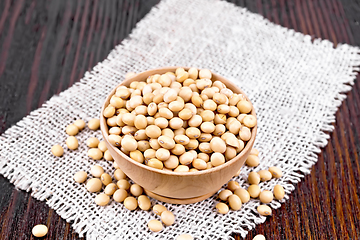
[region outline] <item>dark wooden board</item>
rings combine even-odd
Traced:
[[[52,96],[67,88],[77,81],[98,62],[104,59],[113,47],[121,42],[131,31],[135,25],[159,0],[50,0],[0,0],[0,134]],[[257,234],[262,233],[269,239],[360,239],[360,169],[359,165],[360,145],[360,83],[358,78],[353,88],[348,94],[336,115],[335,131],[331,133],[329,143],[319,155],[319,160],[312,170],[296,187],[289,200],[281,208],[274,211],[273,216],[250,232],[246,239],[250,239]],[[316,37],[329,39],[336,44],[345,43],[360,46],[360,1],[338,0],[238,0],[233,2],[263,16],[276,23]],[[49,225],[49,233],[46,239],[79,239],[78,234],[45,203],[32,198],[29,193],[17,190],[8,180],[0,175],[0,239],[32,239],[31,232],[33,225],[41,223]],[[241,237],[234,235],[237,240]]]

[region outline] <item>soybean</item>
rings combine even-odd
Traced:
[[[187,145],[190,141],[189,137],[185,135],[178,135],[174,137],[174,138],[176,142],[176,143],[184,145]]]
[[[214,120],[215,116],[214,112],[209,110],[204,110],[204,111],[200,113],[200,115],[202,118],[203,122],[210,121]]]
[[[95,160],[99,160],[103,157],[103,153],[97,148],[92,148],[88,150],[88,156]]]
[[[249,172],[248,179],[249,184],[259,184],[260,182],[260,175],[256,172],[251,172],[250,174]]]
[[[207,133],[213,133],[215,130],[215,125],[213,123],[209,122],[203,122],[200,127],[200,130],[201,128],[202,132]]]
[[[188,138],[194,138],[192,139],[200,137],[201,132],[200,131],[198,128],[192,127],[188,127],[190,128],[187,128],[185,132],[186,136],[190,137]]]
[[[98,146],[100,142],[96,137],[91,137],[93,138],[89,138],[86,143],[88,147],[93,148],[99,147]]]
[[[96,192],[100,191],[102,187],[102,183],[100,179],[98,178],[93,178],[87,181],[89,182],[86,183],[86,187],[89,192]]]
[[[175,217],[173,213],[167,210],[161,213],[161,220],[165,225],[170,226],[175,222]]]
[[[163,226],[161,222],[157,220],[153,219],[154,220],[150,220],[148,223],[148,227],[151,231],[156,232],[158,232],[162,230]]]
[[[103,113],[104,117],[108,118],[112,117],[115,113],[115,108],[112,106],[110,105],[104,109]]]
[[[226,138],[225,140],[226,144],[232,147],[236,148],[240,148],[240,142],[233,133],[228,133]]]
[[[135,151],[131,151],[130,154],[130,158],[140,163],[143,163],[144,161],[144,157],[142,153],[140,152],[142,151],[136,150]]]
[[[182,120],[189,120],[193,115],[192,111],[190,109],[184,108],[186,109],[181,110],[178,115]]]
[[[155,155],[158,160],[163,161],[167,161],[165,160],[169,159],[170,155],[170,151],[167,149],[163,148],[159,148],[156,152],[156,154]],[[175,144],[174,145],[175,147]]]
[[[93,176],[99,178],[100,178],[103,173],[104,173],[104,169],[99,165],[94,165],[92,166],[91,167],[91,171],[90,171]]]
[[[249,155],[247,159],[246,160],[246,165],[248,165],[250,167],[255,167],[259,165],[259,157],[255,155]]]
[[[222,214],[227,214],[229,212],[229,208],[228,205],[224,204],[226,203],[219,202],[221,203],[216,204],[216,208],[219,213]]]
[[[255,236],[252,240],[266,240],[266,237],[265,239],[264,235],[259,234]]]
[[[124,205],[127,209],[131,211],[136,209],[138,205],[137,200],[133,197],[129,196],[131,197],[126,197],[124,200]]]
[[[111,155],[109,150],[106,150],[103,155],[104,159],[108,161],[113,161],[113,157]]]
[[[259,196],[260,201],[263,203],[269,203],[273,200],[273,196],[274,197],[272,192],[267,190],[265,190],[261,192]]]
[[[176,239],[177,240],[194,240],[194,238],[189,234],[183,234],[179,235]]]
[[[104,206],[108,204],[110,200],[109,196],[103,193],[99,194],[95,197],[95,203],[100,206]]]
[[[141,186],[137,184],[132,184],[134,185],[131,185],[130,189],[130,193],[134,196],[136,197],[140,196],[143,192],[143,190]]]
[[[234,194],[230,196],[229,197],[228,199],[229,205],[231,208],[231,209],[235,210],[235,211],[240,209],[242,205],[241,199],[236,195]]]
[[[122,137],[121,137],[117,135],[110,134],[108,138],[108,139],[111,145],[112,144],[113,146],[120,147],[121,145]]]
[[[282,173],[281,169],[280,169],[277,167],[270,167],[269,170],[274,178],[278,178],[282,177],[283,173]]]
[[[250,185],[247,190],[248,191],[250,196],[252,197],[250,198],[257,198],[260,194],[261,191],[259,186],[255,184],[251,185]]]
[[[143,115],[137,115],[134,120],[134,126],[138,129],[145,129],[147,126],[147,120],[145,116]]]
[[[173,139],[174,139],[175,135],[173,131],[169,128],[166,128],[162,130],[162,134],[163,136],[167,136]]]
[[[251,132],[250,129],[244,126],[243,125],[240,129],[239,135],[241,139],[241,140],[246,141],[250,140],[251,136]]]
[[[186,152],[179,157],[179,162],[184,165],[188,165],[188,164],[192,163],[192,162],[194,159],[193,155],[191,154],[193,153],[187,152]]]
[[[210,158],[208,154],[204,153],[198,153],[197,158],[200,159],[204,160],[206,163],[208,162]]]
[[[85,129],[84,128],[86,124],[84,120],[80,119],[79,119],[77,120],[73,123],[79,130]]]
[[[272,175],[270,171],[266,170],[260,170],[259,172],[258,170],[259,177],[260,175],[260,180],[263,181],[269,181],[272,177]]]
[[[199,144],[199,142],[195,139],[190,139],[189,143],[186,145],[185,146],[186,149],[191,150],[198,148]]]
[[[234,192],[236,189],[240,188],[240,186],[238,182],[234,181],[229,181],[227,187],[230,191]]]
[[[189,170],[190,170],[188,166],[184,165],[180,165],[174,169],[174,172],[189,172]]]
[[[219,194],[219,198],[223,201],[227,201],[230,196],[233,195],[232,191],[231,191],[227,189],[226,190],[222,190]]]
[[[259,155],[259,151],[257,149],[253,148],[252,147],[250,154],[250,155],[254,155],[258,156]]]
[[[169,125],[172,129],[177,130],[175,129],[180,129],[184,123],[184,122],[181,118],[177,117],[174,118],[173,118],[169,121]]]
[[[146,127],[145,132],[148,137],[153,139],[158,138],[161,134],[161,130],[158,126],[154,125],[149,125],[151,126]]]
[[[98,119],[94,119],[96,118],[89,120],[88,125],[89,129],[93,130],[97,130],[100,126],[100,120]]]
[[[213,135],[217,136],[221,136],[226,130],[226,127],[222,124],[218,124],[215,126],[215,130],[213,131]]]
[[[110,175],[107,173],[103,173],[100,178],[102,182],[105,186],[110,185],[108,184],[112,183],[112,179]]]
[[[47,234],[48,230],[47,226],[46,225],[38,224],[40,225],[35,225],[32,229],[32,234],[36,237],[41,238],[39,237],[43,237]]]
[[[172,169],[176,168],[179,164],[179,160],[178,157],[177,157],[174,155],[170,155],[170,157],[166,160],[163,162],[164,166],[168,169]]]
[[[276,199],[278,200],[282,200],[284,198],[285,194],[284,188],[280,185],[275,185],[273,192]]]
[[[122,189],[119,189],[115,191],[113,195],[113,197],[114,201],[118,202],[122,202],[127,198],[128,194],[126,190]]]
[[[165,206],[158,204],[157,204],[153,206],[153,211],[155,214],[160,216],[162,213],[163,212],[167,210]]]
[[[154,158],[149,160],[148,161],[147,165],[154,168],[159,169],[163,169],[163,163],[159,160]]]
[[[127,191],[127,189],[128,191],[130,187],[130,183],[125,179],[121,179],[117,181],[117,186],[119,189],[123,189]]]
[[[114,193],[117,189],[117,185],[114,183],[110,183],[105,187],[104,192],[104,193],[110,196],[114,194]]]
[[[172,153],[178,156],[184,153],[185,151],[185,147],[183,145],[179,144],[175,144],[175,147],[172,149],[171,150]]]
[[[203,108],[204,110],[208,110],[215,111],[217,108],[217,104],[211,99],[207,99],[209,100],[205,100],[203,104]]]
[[[219,93],[215,93],[213,96],[213,98],[214,102],[215,102],[220,105],[222,105],[226,103],[227,101],[227,96],[223,94]],[[222,112],[217,111],[220,113]]]
[[[252,106],[251,103],[245,100],[242,100],[238,102],[237,106],[240,112],[242,113],[246,113],[246,114],[250,112],[252,110]]]
[[[241,200],[242,203],[245,203],[249,201],[250,199],[250,195],[248,191],[242,188],[239,188],[235,190],[234,194],[238,196]]]
[[[121,142],[121,146],[127,151],[132,152],[130,151],[135,151],[137,149],[138,145],[137,141],[133,138],[129,136],[130,137],[124,137]]]
[[[257,122],[256,118],[252,115],[248,115],[244,117],[243,122],[245,126],[250,128],[254,127],[257,123]]]
[[[206,69],[201,69],[199,72],[199,78],[201,79],[205,78],[207,79],[211,79],[212,75],[210,70]]]
[[[124,172],[119,168],[115,170],[114,174],[114,178],[117,180],[126,179],[126,176]]]
[[[74,179],[77,183],[81,183],[85,182],[87,177],[87,173],[84,171],[80,171],[74,174]]]
[[[159,144],[164,148],[167,149],[171,149],[175,147],[175,141],[171,138],[167,136],[160,136],[158,139]]]
[[[71,124],[67,126],[66,129],[66,133],[71,136],[72,136],[76,135],[79,131],[79,129],[76,125],[72,124]]]
[[[226,151],[226,146],[225,141],[218,137],[213,137],[210,142],[210,146],[211,148],[214,152],[223,153]]]
[[[192,118],[188,120],[188,125],[191,127],[196,127],[200,126],[200,125],[202,122],[202,117],[199,115],[195,115],[191,117]]]
[[[145,195],[142,195],[138,196],[138,204],[139,208],[146,211],[150,209],[151,207],[151,202],[149,198]]]
[[[212,140],[213,136],[210,134],[205,133],[201,133],[200,137],[199,138],[198,137],[199,141],[204,142],[208,142]]]
[[[236,148],[230,147],[230,146],[226,148],[225,155],[226,160],[230,160],[234,158],[235,157],[237,153]]]
[[[271,215],[272,213],[272,211],[270,207],[266,205],[261,205],[257,207],[257,211],[258,211],[260,215],[267,216]]]
[[[62,156],[64,152],[63,148],[59,145],[54,145],[51,149],[52,154],[55,156],[60,157]]]
[[[192,162],[193,167],[199,170],[205,170],[207,166],[205,161],[201,159],[194,159]]]
[[[221,165],[225,163],[225,159],[224,155],[218,152],[216,152],[211,155],[210,159],[212,166],[216,167],[217,166]]]

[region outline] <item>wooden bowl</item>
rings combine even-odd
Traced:
[[[184,173],[159,170],[137,162],[133,160],[117,148],[110,144],[108,138],[108,128],[106,120],[103,116],[103,112],[105,108],[109,104],[111,96],[113,96],[117,87],[122,85],[129,86],[132,81],[145,81],[148,76],[156,74],[163,74],[170,71],[173,72],[179,67],[165,67],[150,70],[140,73],[130,78],[125,80],[116,87],[111,92],[107,97],[102,107],[100,118],[100,128],[106,144],[114,160],[126,175],[139,185],[143,187],[148,195],[162,201],[180,204],[187,204],[200,201],[209,197],[216,192],[237,173],[244,163],[248,156],[251,150],[255,140],[257,129],[256,125],[252,130],[252,135],[250,140],[246,143],[245,147],[236,157],[220,166],[206,170],[195,172],[188,172]],[[249,100],[242,90],[233,83],[219,75],[212,73],[212,81],[218,80],[222,82],[235,93],[241,93]],[[254,107],[250,113],[256,117]],[[187,71],[190,68],[184,67]]]

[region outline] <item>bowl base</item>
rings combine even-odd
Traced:
[[[176,198],[171,198],[154,193],[148,190],[144,189],[145,192],[148,196],[163,202],[175,204],[190,204],[194,203],[199,202],[206,199],[210,197],[218,191],[211,192],[207,194],[192,198],[186,198],[182,199]]]

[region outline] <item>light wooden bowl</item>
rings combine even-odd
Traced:
[[[148,195],[162,201],[180,204],[187,204],[197,202],[205,199],[209,197],[219,190],[223,185],[233,177],[242,166],[247,158],[251,150],[254,143],[257,131],[257,125],[252,130],[252,134],[251,138],[246,144],[244,149],[234,158],[224,164],[211,169],[195,172],[182,173],[159,170],[137,162],[133,160],[117,148],[110,144],[108,138],[108,128],[106,120],[103,116],[104,108],[109,104],[111,96],[115,94],[116,88],[122,85],[129,86],[132,81],[145,81],[148,76],[156,74],[163,74],[170,71],[174,72],[179,67],[165,67],[146,71],[138,74],[124,81],[111,91],[104,103],[101,111],[100,120],[100,128],[106,144],[115,161],[125,174],[135,182],[144,188]],[[249,100],[242,90],[233,83],[221,76],[213,73],[212,81],[219,80],[235,93],[241,93]],[[256,117],[254,108],[250,113]],[[184,67],[187,71],[190,68]]]

